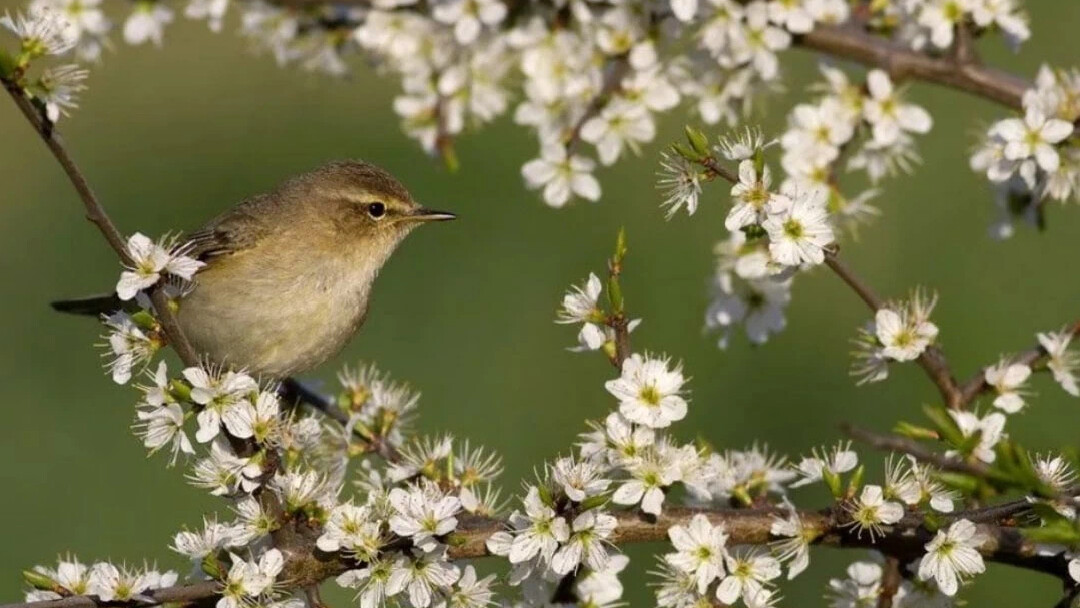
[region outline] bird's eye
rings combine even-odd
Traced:
[[[367,209],[368,214],[374,219],[378,219],[384,216],[386,211],[385,204],[380,202],[373,202],[368,204]]]

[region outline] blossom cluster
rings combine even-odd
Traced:
[[[412,0],[380,0],[363,7],[347,2],[279,3],[263,0],[140,0],[122,15],[109,15],[102,0],[31,0],[29,22],[46,10],[62,19],[63,44],[55,47],[57,53],[73,51],[82,60],[97,61],[115,28],[128,45],[163,44],[166,28],[182,15],[206,22],[212,31],[221,31],[230,12],[236,15],[241,35],[258,51],[270,53],[278,63],[336,76],[348,74],[353,56],[366,54],[384,70],[400,76],[401,92],[392,103],[406,133],[428,151],[454,161],[453,140],[468,128],[481,126],[505,114],[535,133],[539,154],[521,167],[527,186],[540,190],[545,203],[560,208],[575,198],[597,201],[602,190],[594,172],[655,139],[658,117],[684,104],[692,106],[706,124],[736,124],[763,96],[781,87],[780,53],[816,28],[848,24],[884,38],[893,35],[917,50],[947,51],[962,43],[961,38],[999,32],[1015,44],[1028,38],[1027,18],[1014,0],[893,0],[871,3],[855,12],[845,0],[674,0],[642,3],[604,2],[536,3],[516,8],[501,0],[452,0],[431,6]],[[874,137],[848,161],[875,174],[897,162],[909,162],[910,140],[898,130],[924,132],[930,118],[896,103],[888,79],[881,72],[870,79],[865,112],[856,108],[873,125]],[[70,107],[80,79],[69,78],[54,107]]]
[[[68,556],[59,560],[56,568],[35,566],[28,576],[39,587],[27,593],[27,601],[43,601],[60,599],[66,595],[92,595],[104,602],[128,602],[149,591],[171,586],[178,580],[178,573],[171,571],[160,571],[151,566],[138,567],[125,564],[117,565],[105,560],[87,565],[74,556]]]
[[[720,345],[725,347],[734,328],[742,324],[750,341],[759,345],[785,327],[784,311],[789,302],[792,279],[798,270],[806,270],[822,263],[842,227],[853,229],[878,211],[867,203],[879,192],[874,188],[850,195],[840,186],[840,170],[865,172],[873,185],[888,175],[910,170],[919,159],[912,136],[929,132],[933,120],[925,109],[908,101],[883,70],[869,70],[863,85],[853,82],[843,70],[827,65],[820,66],[825,81],[813,88],[822,93],[814,102],[798,104],[788,115],[788,129],[777,140],[768,141],[754,128],[721,138],[711,146],[706,135],[687,127],[689,146],[676,144],[662,157],[658,187],[663,189],[669,216],[684,207],[693,215],[699,205],[704,183],[723,177],[732,182],[733,204],[724,221],[729,236],[716,245],[717,268],[712,281],[714,295],[706,313],[706,328],[721,332]],[[768,149],[778,143],[782,149],[780,163],[784,173],[778,189],[773,187],[772,172],[765,160]],[[737,171],[728,171],[723,162],[737,163]]]
[[[1014,233],[1013,223],[1018,217],[1036,225],[1041,221],[1039,206],[1044,199],[1063,201],[1080,195],[1080,144],[1074,134],[1074,124],[1080,117],[1080,73],[1043,65],[1037,75],[1034,88],[1027,90],[1022,99],[1024,117],[1002,119],[991,125],[969,161],[972,169],[985,174],[996,187],[996,200],[999,210],[999,218],[991,227],[991,235],[1006,239]]]
[[[75,63],[65,63],[46,67],[32,77],[30,69],[42,58],[65,56],[75,47],[76,41],[69,24],[57,11],[39,4],[32,4],[28,13],[4,14],[0,19],[0,32],[6,31],[16,37],[19,43],[18,51],[12,55],[4,46],[0,46],[0,82],[8,83],[24,92],[25,96],[43,106],[46,119],[54,123],[77,106],[77,95],[84,90],[88,72]]]

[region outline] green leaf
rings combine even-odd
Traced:
[[[17,60],[4,49],[0,49],[0,79],[7,81],[11,81],[13,79],[18,66]]]
[[[709,144],[708,137],[702,132],[688,125],[683,127],[687,138],[692,148],[699,156],[704,157],[709,155]]]
[[[179,401],[187,402],[191,402],[191,387],[184,381],[177,379],[172,379],[169,384],[170,393]]]
[[[1080,531],[1077,530],[1074,525],[1067,520],[1063,519],[1049,522],[1045,525],[1037,528],[1029,528],[1021,529],[1021,533],[1026,537],[1036,542],[1056,544],[1073,545],[1080,542]]]
[[[961,492],[966,495],[976,494],[982,482],[977,478],[967,474],[951,472],[939,471],[933,476],[946,485]]]
[[[35,570],[24,570],[21,575],[26,583],[37,589],[44,590],[54,590],[59,586],[56,581],[44,574]]]
[[[628,251],[626,232],[625,227],[620,227],[617,235],[613,259],[617,263],[621,264]]]
[[[843,496],[842,483],[840,476],[833,472],[823,468],[823,479],[832,494],[836,498],[840,498]]]
[[[917,440],[935,440],[939,439],[939,434],[932,429],[905,422],[898,422],[893,430],[898,434]]]
[[[965,439],[963,434],[952,418],[943,407],[939,406],[924,405],[923,410],[925,414],[934,424],[937,428],[942,438],[956,448],[963,443]]]
[[[200,565],[202,571],[213,579],[224,579],[225,573],[221,571],[220,565],[214,554],[209,554],[202,559]]]
[[[690,161],[694,161],[695,162],[703,160],[705,157],[684,144],[678,143],[673,143],[671,146],[671,150],[680,156]]]
[[[863,481],[865,470],[864,465],[860,465],[855,471],[849,481],[848,486],[847,495],[853,496],[857,490],[861,487]]]
[[[583,512],[595,508],[601,507],[605,505],[609,502],[609,498],[606,494],[602,494],[592,497],[588,497],[580,503],[582,513]]]

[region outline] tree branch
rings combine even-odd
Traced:
[[[636,512],[617,512],[618,526],[609,540],[615,545],[666,541],[668,529],[676,525],[686,525],[697,514],[704,514],[713,525],[724,525],[730,545],[763,545],[775,540],[770,531],[774,518],[787,515],[788,511],[772,508],[744,509],[709,509],[669,508],[656,518]],[[816,545],[845,548],[876,549],[902,562],[919,559],[925,552],[924,546],[935,534],[922,525],[922,517],[910,513],[896,525],[883,527],[883,535],[872,541],[868,535],[857,535],[845,520],[838,519],[835,510],[798,512],[804,529],[813,534]],[[979,523],[978,530],[985,538],[979,550],[988,561],[1006,564],[1062,578],[1068,576],[1066,560],[1060,555],[1052,556],[1038,553],[1036,544],[1029,541],[1015,528]],[[141,606],[185,602],[216,596],[221,588],[219,583],[209,581],[160,589],[144,594],[145,599],[128,602],[101,602],[92,596],[73,596],[55,600],[0,605],[0,608],[95,608],[99,606]],[[314,546],[305,548],[304,543],[314,543],[313,537],[299,539],[300,544],[288,547],[289,561],[285,567],[290,588],[304,589],[359,565],[333,555],[318,559]],[[450,535],[449,558],[457,560],[487,557],[486,540],[494,533],[507,529],[505,520],[477,517],[462,517],[457,530]],[[972,521],[979,521],[979,510],[955,513],[946,519],[946,523],[970,517]]]
[[[946,405],[952,409],[961,409],[960,391],[944,353],[936,346],[930,345],[916,360],[925,373],[938,389]],[[838,250],[834,248],[826,252],[825,263],[840,278],[875,312],[887,304],[844,263],[838,257]]]
[[[985,382],[984,367],[980,369],[961,385],[959,399],[962,406],[966,406],[983,393],[989,391],[992,387]],[[1040,344],[1012,358],[1011,362],[1032,366],[1036,364],[1048,354]],[[1065,329],[1065,332],[1074,337],[1080,332],[1080,319]]]
[[[810,32],[795,38],[795,45],[886,70],[893,80],[913,78],[965,92],[1016,109],[1021,109],[1023,93],[1032,85],[1027,80],[994,68],[944,57],[939,58],[914,50],[850,25],[832,26],[818,25]]]
[[[69,153],[53,125],[44,118],[39,110],[25,95],[21,88],[11,82],[3,81],[4,87],[22,113],[47,146],[71,182],[84,206],[87,219],[94,224],[124,265],[130,266],[133,262],[127,249],[126,241],[94,193],[85,177]],[[168,298],[162,289],[164,282],[159,282],[150,293],[159,320],[169,341],[186,366],[195,366],[199,365],[199,358],[179,326]]]
[[[993,478],[993,473],[990,467],[979,461],[970,462],[954,457],[949,457],[934,451],[915,441],[902,436],[890,434],[879,434],[869,430],[861,428],[845,422],[840,425],[841,432],[850,437],[866,444],[876,449],[908,454],[919,460],[933,465],[942,470],[966,474],[984,479]]]
[[[861,21],[852,18],[847,24],[833,25],[817,24],[811,32],[793,37],[793,46],[815,51],[834,57],[854,61],[869,67],[876,67],[887,71],[893,80],[916,79],[964,92],[1016,109],[1021,109],[1023,92],[1032,86],[1028,80],[1002,70],[977,64],[961,34],[961,48],[950,56],[934,56],[911,49],[899,43],[867,31]],[[355,6],[370,6],[370,0],[272,0],[276,4],[296,9],[305,9],[328,5]]]

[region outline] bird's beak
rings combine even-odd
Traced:
[[[454,220],[458,217],[454,214],[449,212],[440,211],[424,208],[420,208],[410,213],[409,218],[410,220],[422,222]]]

